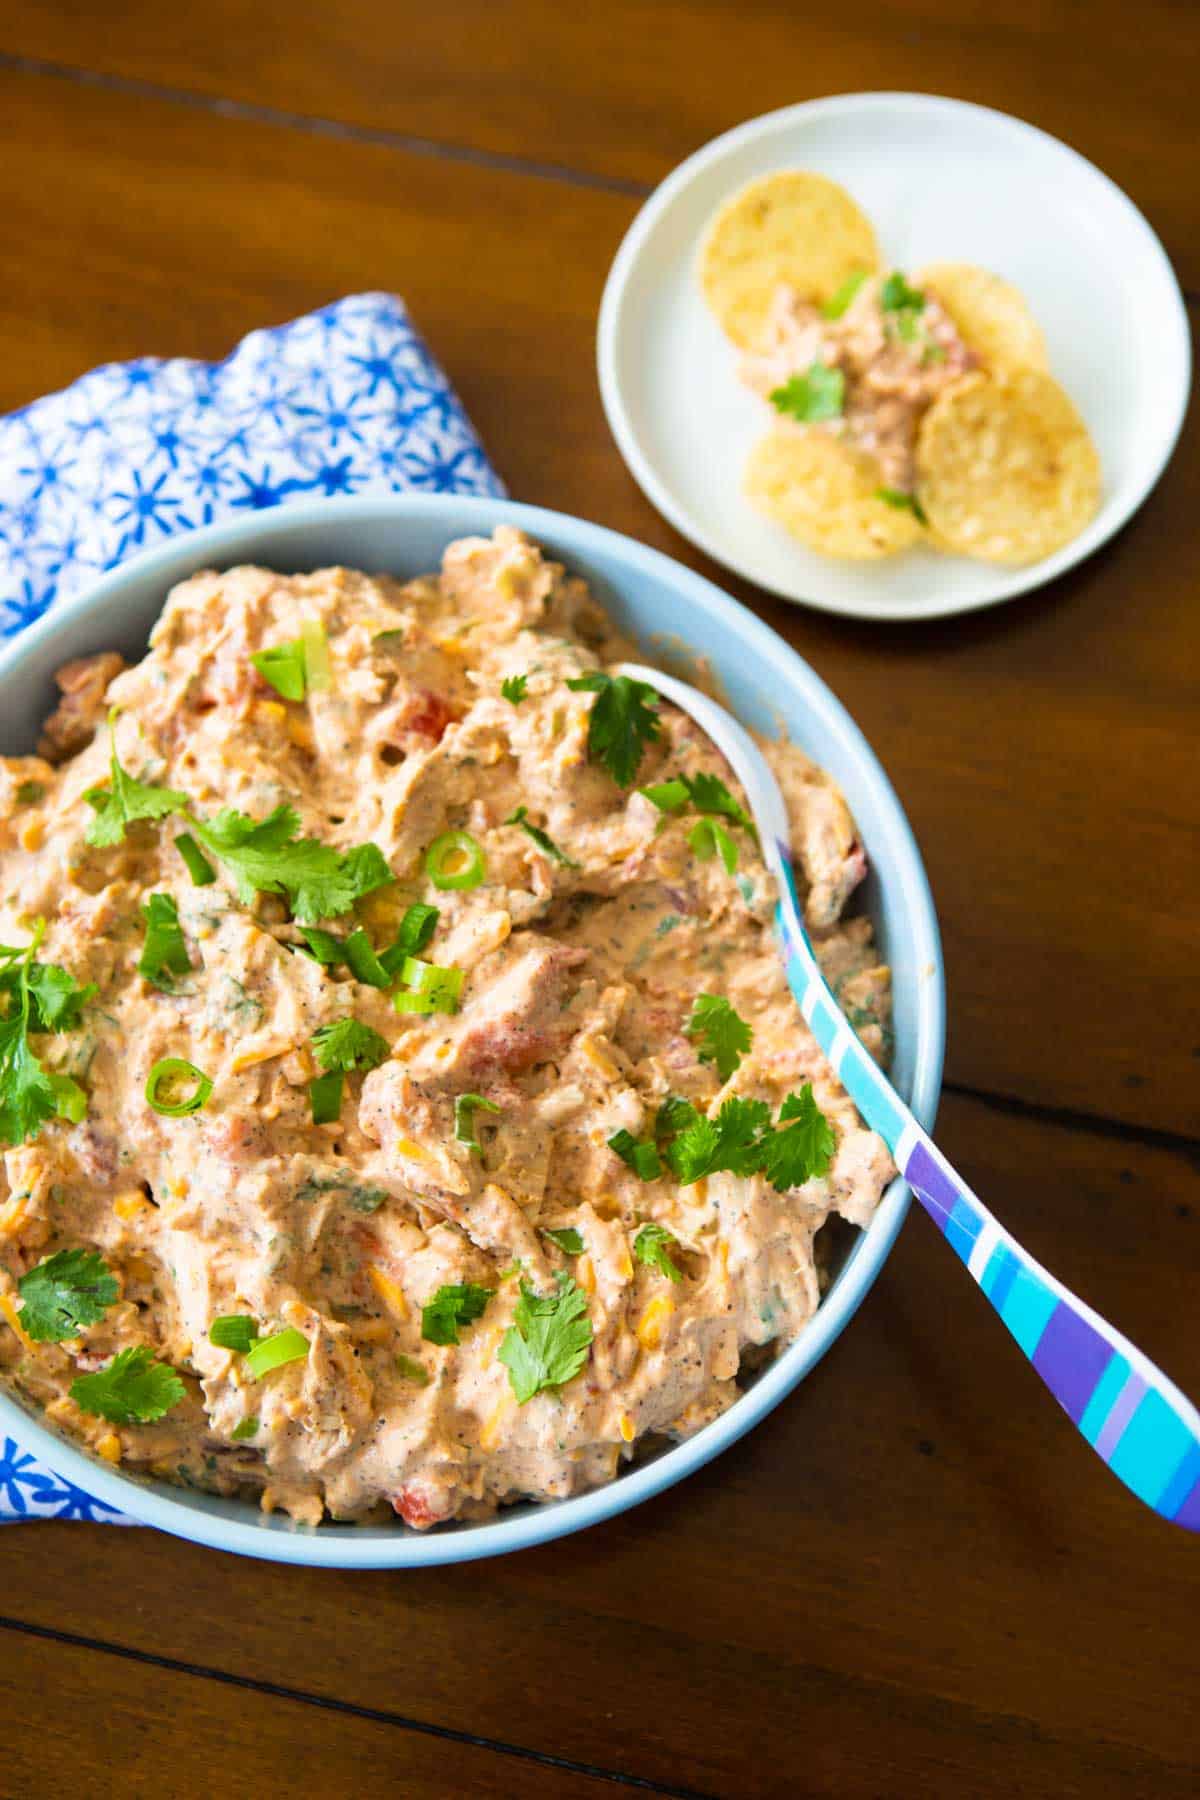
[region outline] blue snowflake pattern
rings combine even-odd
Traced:
[[[35,402],[0,422],[0,639],[12,636],[124,558],[175,534],[245,511],[335,495],[430,490],[502,496],[504,492],[452,388],[394,295],[354,295],[290,323],[255,331],[218,365],[147,357],[95,369],[62,393]]]
[[[96,368],[69,388],[0,419],[0,639],[10,638],[125,557],[175,534],[242,512],[328,495],[430,490],[501,496],[504,492],[453,390],[394,295],[355,295],[289,324],[255,331],[220,364],[150,358]],[[7,1437],[0,1453],[0,1522],[44,1517],[132,1522],[55,1474]]]

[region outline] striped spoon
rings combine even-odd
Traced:
[[[617,671],[652,686],[696,720],[726,758],[746,793],[759,833],[764,859],[780,887],[776,918],[790,988],[822,1051],[866,1122],[883,1138],[913,1193],[983,1291],[1056,1400],[1112,1472],[1160,1517],[1200,1532],[1200,1413],[1145,1355],[1037,1263],[1004,1228],[949,1165],[859,1041],[825,981],[803,925],[790,850],[786,808],[774,774],[748,733],[727,711],[693,687],[650,667],[621,663]]]

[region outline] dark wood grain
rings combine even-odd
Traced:
[[[564,1795],[598,1796],[629,1791],[582,1772],[406,1729],[341,1709],[317,1708],[261,1691],[0,1628],[0,1716],[13,1727],[5,1733],[3,1791],[6,1795],[83,1792],[108,1800],[210,1800],[217,1793],[235,1792],[269,1800],[300,1794],[374,1800],[444,1800],[453,1793],[489,1800],[555,1800]]]
[[[894,779],[919,835],[945,931],[951,1008],[948,1077],[959,1084],[1171,1131],[1199,1131],[1197,1035],[1185,998],[1194,927],[1194,569],[1200,561],[1200,520],[1193,499],[1200,461],[1194,430],[1143,513],[1106,552],[1045,593],[990,614],[896,631],[831,619],[771,602],[704,563],[646,504],[621,466],[602,415],[593,372],[594,319],[605,271],[634,206],[620,197],[289,131],[25,75],[0,72],[0,197],[7,222],[0,340],[15,347],[0,369],[0,405],[15,405],[68,380],[95,361],[142,352],[219,355],[247,330],[362,287],[398,287],[450,371],[514,495],[586,514],[668,549],[726,582],[810,658],[859,719]]]
[[[785,0],[694,0],[613,0],[590,8],[551,0],[459,0],[440,8],[357,0],[306,12],[302,30],[286,0],[246,8],[234,0],[205,0],[177,11],[142,0],[77,0],[69,7],[44,6],[40,0],[4,0],[4,49],[183,90],[458,145],[606,178],[648,185],[714,134],[757,114],[819,95],[876,88],[938,92],[1022,113],[1095,159],[1148,210],[1189,283],[1200,286],[1200,261],[1190,184],[1179,179],[1195,149],[1194,23],[1185,0],[1154,0],[1137,8],[1136,30],[1116,0],[1010,0],[1002,7],[923,0],[877,0],[863,8],[796,7]]]
[[[246,1564],[145,1533],[90,1526],[33,1525],[0,1535],[1,1613],[255,1679],[266,1675],[298,1688],[684,1787],[730,1795],[983,1795],[1175,1796],[1193,1792],[1200,1566],[1191,1540],[1141,1511],[1074,1434],[927,1220],[913,1216],[860,1315],[813,1375],[756,1432],[682,1487],[584,1536],[491,1563],[387,1576],[343,1575]],[[948,1098],[941,1123],[945,1144],[1033,1250],[1192,1388],[1200,1388],[1200,1358],[1188,1298],[1200,1277],[1200,1216],[1194,1167],[1183,1155],[1009,1116],[981,1103]]]
[[[707,137],[744,117],[813,94],[874,86],[945,91],[1029,116],[1097,159],[1147,210],[1192,289],[1200,288],[1195,188],[1194,7],[1020,0],[1001,8],[933,0],[868,0],[853,13],[728,0],[613,0],[602,8],[464,0],[436,9],[358,0],[298,14],[278,0],[152,8],[145,0],[0,1],[0,409],[19,405],[103,360],[150,353],[220,356],[245,332],[360,288],[402,291],[516,495],[594,517],[681,556],[750,603],[827,677],[880,751],[919,833],[944,927],[951,1008],[944,1146],[1029,1247],[1192,1390],[1200,1391],[1194,1300],[1200,1265],[1195,987],[1195,569],[1200,561],[1195,417],[1159,490],[1115,544],[1048,592],[974,618],[886,630],[791,609],[721,575],[654,515],[618,461],[596,394],[592,339],[602,280],[643,188]],[[203,1797],[233,1784],[257,1795],[552,1795],[654,1789],[723,1795],[1180,1797],[1196,1792],[1199,1569],[1193,1542],[1149,1517],[1094,1461],[924,1218],[911,1218],[863,1311],[814,1374],[752,1435],[680,1489],[583,1536],[489,1564],[358,1577],[238,1561],[147,1532],[55,1523],[0,1530],[0,1791]]]

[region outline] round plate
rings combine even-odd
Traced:
[[[874,618],[921,618],[980,608],[1028,591],[1081,561],[1120,528],[1153,488],[1178,438],[1191,380],[1187,318],[1174,274],[1158,238],[1127,196],[1079,154],[1027,123],[987,108],[927,95],[878,93],[821,99],[765,115],[716,139],[675,170],[646,202],[622,243],[605,287],[598,332],[599,378],[605,409],[622,455],[647,497],[694,544],[739,573],[786,598],[829,611]],[[1049,558],[1015,571],[919,549],[869,565],[838,561],[815,554],[753,510],[740,489],[748,452],[769,425],[769,410],[737,378],[737,355],[701,298],[696,255],[721,203],[758,175],[784,168],[814,169],[844,184],[872,220],[885,261],[910,272],[934,261],[972,262],[1003,275],[1021,288],[1046,336],[1052,371],[1082,412],[1103,459],[1104,495],[1099,513],[1079,537]]]

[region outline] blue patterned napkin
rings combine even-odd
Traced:
[[[221,364],[147,358],[96,368],[69,387],[0,420],[0,638],[9,638],[128,556],[183,531],[240,513],[330,495],[418,490],[503,496],[504,491],[445,375],[431,357],[398,298],[384,293],[349,297],[287,325],[254,332]],[[11,1439],[1,1438],[0,1521],[47,1517],[132,1522],[49,1471]]]

